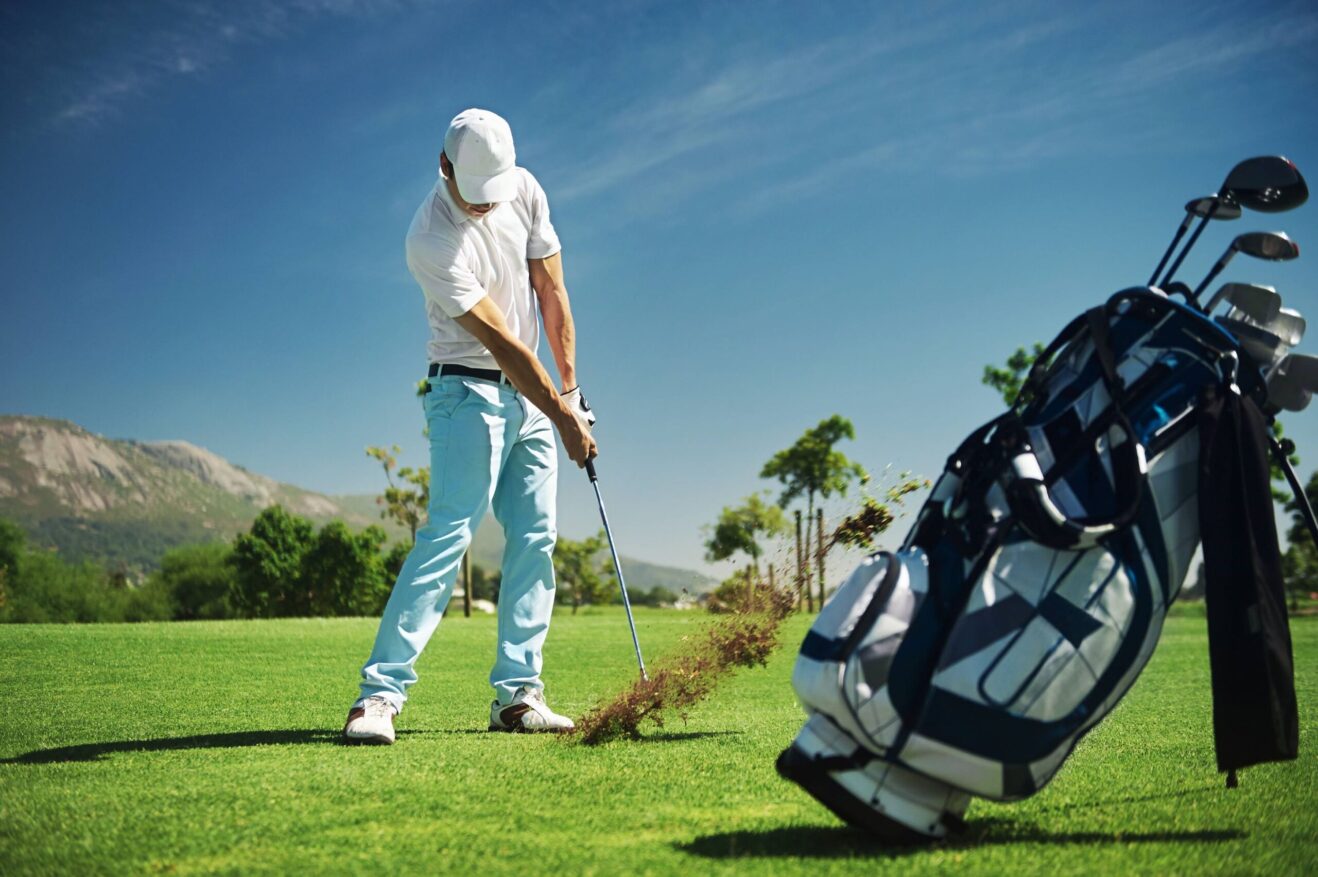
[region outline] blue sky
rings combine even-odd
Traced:
[[[577,321],[581,383],[600,416],[601,482],[622,551],[654,561],[701,567],[701,530],[724,505],[767,485],[756,477],[765,459],[834,411],[853,419],[859,438],[843,449],[877,473],[889,465],[933,477],[961,437],[1001,407],[979,380],[983,364],[1052,334],[1078,311],[1148,276],[1189,198],[1210,193],[1238,158],[1280,152],[1318,175],[1318,12],[1310,3],[489,3],[322,0],[279,2],[3,3],[1,7],[0,261],[5,265],[0,343],[0,411],[64,417],[110,437],[191,440],[257,472],[327,493],[373,492],[381,479],[364,446],[399,442],[411,463],[424,462],[421,415],[411,387],[426,365],[423,300],[403,264],[402,239],[414,209],[432,184],[446,121],[466,106],[490,107],[511,120],[521,162],[538,176],[550,197]],[[1280,216],[1255,215],[1210,229],[1184,272],[1195,281],[1236,232],[1284,228],[1305,247],[1318,242],[1318,205]],[[1312,257],[1280,266],[1237,259],[1223,279],[1276,284],[1291,306],[1310,312],[1318,302],[1318,270]],[[561,531],[579,537],[598,527],[586,478],[564,468],[560,489]],[[1286,421],[1308,466],[1318,465],[1318,420],[1309,411]]]

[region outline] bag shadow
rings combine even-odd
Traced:
[[[895,859],[932,850],[964,849],[1014,843],[1064,845],[1091,845],[1139,843],[1226,842],[1246,839],[1248,833],[1235,829],[1221,829],[1116,833],[1095,831],[1049,832],[1034,825],[990,818],[972,821],[964,834],[926,845],[899,846],[887,845],[858,830],[843,826],[790,826],[758,831],[738,831],[707,835],[686,843],[674,844],[676,850],[712,859],[797,857],[825,859],[867,857]]]

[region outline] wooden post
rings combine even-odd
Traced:
[[[471,558],[470,550],[464,553],[463,562],[463,572],[464,594],[463,604],[464,616],[468,618],[471,616],[472,591],[472,581]]]
[[[768,566],[768,582],[771,590],[776,589],[774,565],[771,562]]]
[[[824,527],[824,521],[822,508],[816,510],[817,559],[819,583],[819,602],[821,612],[825,601],[825,555],[823,535]]]
[[[808,611],[813,612],[813,600],[806,573],[807,565],[803,550],[802,531],[802,513],[798,508],[795,512],[796,534],[796,586],[799,605],[803,603],[807,605]],[[808,545],[808,534],[807,532],[805,545]]]

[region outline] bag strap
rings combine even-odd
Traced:
[[[1112,406],[1112,425],[1121,429],[1124,438],[1119,444],[1109,445],[1114,486],[1118,507],[1112,516],[1100,522],[1083,522],[1068,518],[1052,498],[1037,457],[1029,443],[1023,421],[1013,412],[998,435],[1010,464],[1010,472],[1004,486],[1010,508],[1024,529],[1038,542],[1057,549],[1089,548],[1105,537],[1129,526],[1137,516],[1147,480],[1147,463],[1144,450],[1122,406],[1125,391],[1109,341],[1108,304],[1090,310],[1072,322],[1059,338],[1077,333],[1082,328],[1087,328]]]

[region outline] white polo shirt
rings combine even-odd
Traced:
[[[560,251],[561,245],[550,221],[547,196],[530,172],[518,167],[519,194],[477,220],[454,203],[442,176],[417,211],[406,238],[407,266],[424,293],[431,334],[428,349],[429,361],[495,370],[499,367],[489,351],[453,319],[467,312],[486,294],[502,312],[512,333],[535,352],[539,338],[538,306],[530,284],[527,259],[544,259]]]

